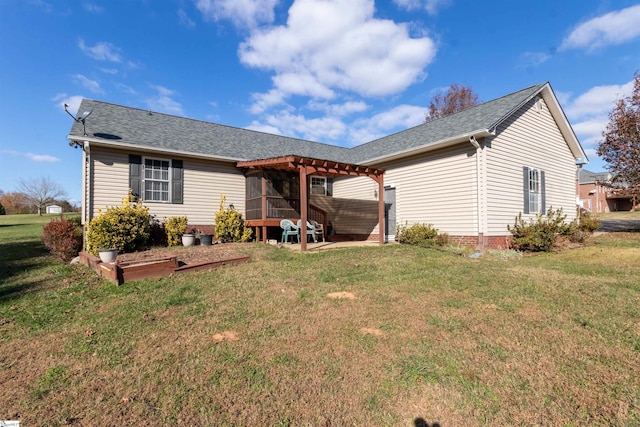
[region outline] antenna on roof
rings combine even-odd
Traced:
[[[68,104],[64,103],[64,109],[66,113],[70,115],[74,120],[75,121],[79,123],[82,123],[83,127],[83,135],[87,137],[85,120],[92,114],[93,109],[90,109],[77,116],[75,116],[68,111]]]

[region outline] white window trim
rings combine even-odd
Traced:
[[[322,195],[326,196],[327,194],[327,179],[326,177],[318,176],[311,176],[310,179],[310,194],[313,195]],[[323,192],[319,193],[314,192],[314,188],[322,188],[318,185],[314,187],[313,182],[314,179],[323,180],[323,184],[322,186]]]
[[[172,167],[172,163],[171,159],[162,158],[154,157],[142,157],[141,190],[142,196],[142,200],[149,203],[158,203],[171,204],[172,198],[172,173],[173,175]],[[168,162],[168,177],[167,181],[168,185],[167,200],[150,200],[146,198],[146,160]],[[150,179],[150,181],[166,182],[162,180]]]

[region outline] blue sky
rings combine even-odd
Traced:
[[[549,80],[590,159],[589,170],[605,170],[594,151],[615,100],[630,93],[634,72],[640,68],[640,3],[636,1],[572,0],[555,1],[369,0],[117,0],[106,1],[0,0],[0,190],[15,191],[18,178],[48,177],[60,184],[77,204],[81,195],[81,152],[70,147],[66,138],[73,120],[62,110],[65,102],[75,114],[82,97],[225,124],[350,147],[422,123],[431,97],[454,83],[473,86],[482,102]]]

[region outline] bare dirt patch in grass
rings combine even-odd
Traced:
[[[225,331],[221,333],[217,333],[212,336],[212,340],[215,342],[232,341],[236,341],[240,340],[238,334],[234,331]]]
[[[349,292],[332,292],[334,293],[329,293],[328,292],[327,297],[333,299],[355,299],[355,295],[353,293]]]

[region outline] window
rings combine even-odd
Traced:
[[[132,194],[137,200],[139,198],[145,201],[154,201],[178,204],[183,204],[184,182],[184,176],[183,161],[175,159],[171,160],[160,159],[144,158],[141,155],[129,154],[129,187]]]
[[[543,213],[546,211],[545,202],[545,172],[538,169],[523,167],[524,193],[524,214],[532,214]]]
[[[311,176],[311,185],[310,194],[315,195],[327,195],[327,180],[325,177],[321,177]]]
[[[144,200],[149,201],[157,201],[168,202],[170,199],[169,193],[170,185],[170,179],[169,160],[164,160],[152,159],[146,158],[144,162]]]

